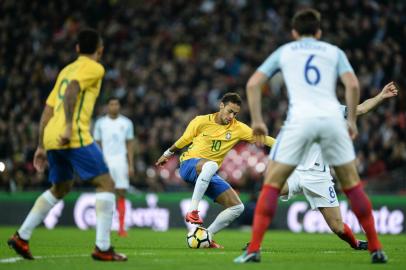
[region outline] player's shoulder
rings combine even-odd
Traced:
[[[89,72],[94,73],[100,76],[103,76],[105,72],[105,70],[102,64],[88,57],[84,56],[80,56],[72,63],[71,64],[72,66],[76,66],[80,67],[77,69],[80,70],[82,72]]]
[[[289,42],[284,45],[284,48],[288,48],[292,50],[303,49],[317,49],[321,51],[327,51],[340,49],[337,46],[328,42],[320,40],[313,38],[304,38],[302,39],[301,39]]]
[[[132,120],[124,115],[120,114],[119,117],[120,121],[121,121],[129,125],[132,125]]]
[[[98,117],[97,117],[95,121],[96,126],[97,125],[101,124],[106,120],[107,116],[106,115],[102,115]]]
[[[234,124],[233,122],[234,127],[238,128],[236,129],[240,129],[244,130],[251,127],[248,126],[248,125],[243,122],[236,119],[234,119]]]
[[[89,69],[93,70],[93,71],[98,73],[103,74],[105,73],[105,69],[102,64],[94,60],[90,59],[86,59],[86,67]]]
[[[192,121],[198,122],[201,123],[209,122],[214,121],[214,119],[215,115],[213,114],[207,114],[205,115],[198,115],[194,117]]]

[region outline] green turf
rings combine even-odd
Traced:
[[[332,234],[297,234],[279,231],[268,231],[263,245],[262,260],[261,264],[235,265],[231,260],[241,254],[241,248],[248,240],[251,233],[233,230],[226,230],[217,235],[216,240],[225,246],[225,249],[219,250],[205,249],[197,250],[187,249],[185,239],[186,230],[171,230],[167,232],[155,232],[145,229],[132,229],[127,238],[119,238],[113,233],[113,244],[119,252],[126,253],[130,259],[126,263],[115,263],[95,262],[89,257],[93,246],[95,231],[83,231],[73,228],[58,228],[54,230],[48,230],[41,228],[36,230],[30,242],[33,255],[41,257],[34,261],[26,261],[20,260],[13,263],[4,263],[4,259],[18,257],[6,245],[7,238],[14,232],[15,228],[3,227],[0,230],[0,269],[28,269],[32,270],[41,269],[95,269],[99,270],[108,269],[139,269],[146,270],[150,269],[193,270],[209,270],[268,269],[272,270],[279,269],[287,270],[291,269],[312,270],[323,269],[327,270],[342,269],[349,270],[378,269],[406,269],[406,235],[382,235],[381,238],[390,261],[387,265],[370,265],[370,255],[365,251],[354,251]]]

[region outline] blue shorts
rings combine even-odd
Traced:
[[[195,184],[198,177],[198,174],[196,170],[196,165],[201,158],[193,158],[184,161],[180,164],[180,168],[179,172],[183,180],[188,183]],[[205,195],[212,199],[213,201],[222,193],[232,187],[223,179],[216,173],[211,179],[208,187],[205,193]]]
[[[48,150],[47,155],[49,166],[49,181],[54,184],[60,182],[73,179],[73,173],[76,172],[82,180],[89,180],[97,176],[108,173],[108,169],[103,158],[102,152],[97,144],[93,142],[92,144],[83,147],[70,149]]]

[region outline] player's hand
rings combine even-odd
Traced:
[[[356,124],[355,121],[347,121],[348,128],[349,132],[349,134],[352,140],[354,140],[358,135],[358,129]]]
[[[64,146],[69,144],[71,139],[72,133],[72,127],[68,125],[69,126],[66,126],[64,133],[61,135],[58,141],[58,143],[60,146]]]
[[[161,166],[165,164],[168,160],[168,157],[166,157],[163,155],[162,155],[155,164],[157,166]]]
[[[259,146],[263,146],[265,142],[266,138],[267,134],[268,136],[268,131],[267,127],[264,122],[260,121],[262,122],[253,122],[251,126],[253,131],[253,135],[255,142],[256,145]]]
[[[384,99],[399,95],[398,94],[398,90],[399,90],[396,84],[392,81],[393,82],[388,83],[382,90],[380,94],[382,98],[383,99]]]
[[[47,164],[46,153],[45,149],[41,147],[38,147],[35,152],[34,157],[33,164],[35,169],[39,172],[43,173]]]

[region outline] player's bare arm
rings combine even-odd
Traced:
[[[64,107],[66,126],[64,133],[61,136],[59,140],[59,144],[62,145],[67,145],[70,143],[70,139],[72,134],[73,116],[76,102],[77,101],[77,97],[80,91],[80,86],[77,80],[72,80],[68,85],[66,89],[63,103]]]
[[[262,146],[265,141],[265,137],[268,133],[268,130],[263,120],[261,111],[262,107],[261,102],[261,90],[263,86],[268,79],[266,75],[261,72],[255,72],[250,78],[247,84],[246,89],[248,104],[252,122],[251,127],[253,130],[253,135],[258,146]]]
[[[134,139],[132,139],[126,141],[127,155],[128,165],[128,169],[129,177],[133,177],[134,175],[134,143],[135,145]]]
[[[371,98],[366,100],[362,103],[357,106],[357,115],[361,115],[367,113],[378,105],[384,100],[398,95],[398,89],[395,83],[393,82],[389,82],[391,83],[386,84],[379,94]]]
[[[346,72],[341,75],[341,79],[345,87],[345,97],[348,110],[348,114],[347,119],[348,127],[351,138],[354,139],[357,137],[358,133],[356,122],[357,117],[356,108],[359,103],[360,89],[358,80],[355,74],[351,72]]]
[[[53,114],[53,107],[49,106],[50,105],[45,105],[45,107],[42,113],[39,126],[39,133],[38,146],[34,155],[34,159],[33,164],[35,169],[40,172],[43,172],[45,168],[46,164],[46,152],[43,145],[44,130],[50,119],[52,118]]]
[[[173,154],[180,150],[173,144],[170,148],[165,151],[155,164],[157,166],[161,166],[165,164]]]

